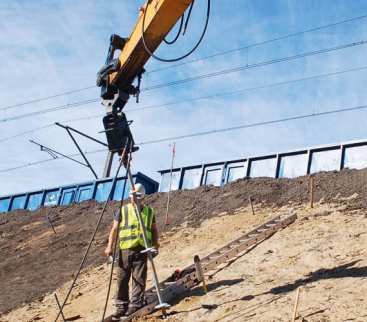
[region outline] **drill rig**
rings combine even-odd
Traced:
[[[163,41],[169,44],[173,43],[177,40],[178,36],[171,42],[164,39],[181,17],[181,22],[178,35],[180,33],[183,25],[185,11],[190,7],[185,25],[187,26],[193,5],[195,0],[147,0],[146,5],[140,8],[138,20],[129,38],[123,38],[115,34],[110,37],[110,43],[105,64],[99,71],[97,75],[97,86],[101,87],[101,94],[102,104],[106,109],[106,114],[103,119],[103,123],[109,151],[104,173],[104,177],[109,177],[114,153],[118,153],[121,157],[120,163],[113,181],[112,187],[116,184],[118,174],[122,164],[126,167],[126,179],[124,189],[128,180],[131,186],[131,196],[134,201],[134,209],[142,230],[146,253],[152,266],[155,289],[159,300],[159,305],[155,305],[156,309],[164,310],[169,305],[163,302],[160,293],[159,283],[153,260],[154,252],[154,247],[149,247],[146,236],[146,230],[140,214],[141,212],[140,203],[136,195],[130,167],[131,153],[137,150],[130,128],[130,124],[125,115],[123,110],[131,95],[139,98],[141,78],[144,72],[144,66],[150,57],[169,62],[177,61],[190,55],[200,44],[205,34],[209,20],[210,6],[210,0],[208,0],[207,17],[203,32],[196,45],[187,53],[181,57],[174,59],[163,59],[156,56],[154,52]],[[78,277],[83,267],[91,245],[105,212],[108,201],[112,196],[112,189],[105,203],[90,242],[85,252],[78,270],[63,302],[60,306],[55,322],[62,313]],[[116,249],[118,234],[116,234],[108,291],[103,313],[102,321],[111,321],[104,319],[109,296],[113,270],[113,266],[116,256]]]
[[[179,33],[183,24],[185,11],[190,7],[185,26],[186,27],[195,0],[148,0],[146,4],[140,8],[138,20],[129,38],[123,38],[115,34],[110,37],[110,43],[105,64],[100,70],[97,75],[97,86],[101,87],[101,94],[102,104],[106,109],[106,114],[103,119],[104,130],[106,134],[109,152],[104,173],[104,176],[109,176],[114,153],[121,155],[123,150],[135,152],[138,148],[135,146],[130,127],[130,123],[122,110],[131,96],[135,96],[138,102],[140,90],[141,79],[144,72],[144,66],[151,56],[155,57],[154,52],[160,44],[164,41],[169,44],[172,43],[165,40],[166,36],[174,26],[181,19],[181,25]],[[208,12],[204,30],[196,46],[188,53],[180,58],[186,57],[194,51],[200,43],[205,33],[209,18],[210,6],[210,0],[208,0]],[[159,59],[165,61],[177,61],[178,59],[169,60]]]

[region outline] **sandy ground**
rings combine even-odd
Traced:
[[[335,205],[325,204],[317,204],[313,210],[305,206],[290,206],[277,209],[264,209],[256,208],[256,216],[252,215],[248,209],[240,209],[236,215],[228,216],[224,213],[214,218],[207,220],[198,228],[180,227],[162,237],[161,250],[156,262],[160,278],[168,277],[175,268],[187,266],[195,254],[203,256],[262,223],[276,214],[295,211],[298,216],[297,222],[276,234],[208,280],[209,292],[205,295],[201,287],[197,287],[171,307],[167,321],[290,321],[297,287],[300,287],[299,315],[298,321],[367,321],[367,216],[363,210],[346,211]],[[103,265],[84,272],[72,294],[71,301],[65,308],[65,316],[79,321],[100,321],[105,298],[109,266]],[[25,321],[53,321],[57,311],[52,293],[43,298],[12,311],[0,318],[2,322]],[[62,300],[70,282],[66,284],[56,292]],[[113,309],[109,304],[108,313]],[[153,322],[158,317],[150,317]]]

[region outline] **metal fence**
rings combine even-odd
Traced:
[[[0,213],[20,209],[26,209],[32,211],[44,206],[67,205],[74,203],[79,203],[88,200],[95,200],[99,202],[106,201],[112,188],[112,200],[120,200],[128,198],[128,194],[131,187],[127,181],[125,193],[123,196],[123,186],[126,179],[125,177],[118,178],[114,187],[112,187],[113,182],[113,178],[110,178],[70,185],[54,188],[1,197],[0,198]],[[144,185],[147,194],[155,193],[158,189],[158,182],[139,172],[133,176],[135,183],[140,183]]]
[[[341,144],[308,148],[300,150],[266,155],[222,162],[202,164],[198,165],[173,169],[172,174],[172,190],[185,189],[192,189],[204,185],[210,185],[221,186],[225,184],[241,178],[267,177],[278,178],[292,178],[322,171],[327,171],[340,170],[344,168],[350,168],[359,169],[367,167],[367,141],[354,141]],[[161,176],[159,191],[164,192],[168,191],[171,178],[171,169],[159,171]]]

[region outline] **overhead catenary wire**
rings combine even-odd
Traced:
[[[160,88],[172,86],[179,85],[194,81],[205,79],[212,78],[246,70],[265,66],[294,60],[307,57],[341,50],[353,47],[365,45],[367,44],[367,40],[361,40],[361,41],[349,43],[345,44],[318,50],[306,52],[299,54],[289,56],[276,59],[269,60],[251,64],[242,65],[234,68],[224,69],[220,71],[203,74],[174,81],[153,85],[149,87],[144,88],[144,91],[160,89]]]
[[[318,31],[329,28],[348,23],[355,21],[362,20],[367,18],[367,14],[358,16],[342,20],[337,22],[306,29],[302,31],[290,33],[285,35],[261,41],[247,45],[232,49],[201,57],[190,60],[184,61],[177,64],[169,65],[161,67],[146,72],[148,74],[154,73],[169,69],[181,67],[181,66],[191,64],[221,56],[222,56],[236,52],[247,50],[251,48],[272,43],[278,41],[298,36],[312,32]]]
[[[143,142],[137,143],[137,145],[146,145],[183,139],[190,138],[207,135],[226,132],[231,131],[242,129],[250,128],[267,125],[286,122],[291,121],[305,119],[313,117],[334,114],[351,111],[362,110],[367,108],[367,105],[360,105],[350,108],[346,108],[321,112],[300,115],[284,118],[273,120],[259,122],[255,123],[247,124],[224,128],[205,131],[193,133],[190,134],[164,138],[155,140],[151,140]]]
[[[170,106],[176,106],[185,103],[211,99],[233,95],[240,94],[247,92],[259,90],[269,88],[287,85],[306,81],[329,77],[336,76],[348,73],[362,71],[367,69],[367,65],[359,67],[332,72],[322,74],[318,74],[306,77],[289,80],[261,85],[252,87],[244,88],[233,91],[226,92],[222,92],[191,98],[168,102],[160,104],[155,104],[134,108],[127,109],[126,112],[135,112],[147,110],[152,109],[164,108]],[[29,134],[49,128],[53,127],[55,123],[50,123],[43,126],[34,128],[17,134],[0,139],[0,143],[20,137],[24,135]],[[64,120],[62,122],[68,123],[99,118],[106,114],[100,113],[100,114],[75,118]]]
[[[252,123],[229,127],[204,131],[193,133],[177,136],[162,138],[153,140],[143,141],[139,143],[136,143],[136,145],[147,145],[160,143],[165,142],[170,142],[190,138],[209,135],[213,134],[226,132],[243,129],[282,123],[292,121],[310,118],[315,117],[335,114],[354,111],[363,110],[367,109],[367,104],[365,105],[361,105],[350,107],[330,110],[326,111],[293,116],[285,118]],[[0,173],[4,173],[44,163],[64,158],[59,158],[55,159],[51,158],[52,159],[47,159],[10,168],[0,170]],[[90,154],[104,152],[109,151],[106,149],[100,149],[84,152],[86,154]],[[71,154],[66,156],[72,157],[80,154]]]
[[[367,45],[367,40],[360,40],[362,41],[349,43],[333,47],[312,51],[306,52],[299,54],[276,59],[269,60],[247,65],[240,66],[215,72],[204,74],[164,83],[154,85],[142,89],[141,92],[154,90],[184,84],[189,82],[217,77],[254,68],[256,68],[274,64],[298,59],[321,54],[332,52],[358,46]],[[97,102],[101,99],[95,98],[58,106],[47,109],[0,119],[0,123],[8,122],[33,116],[40,115],[70,108],[77,107]]]
[[[361,67],[353,68],[344,70],[326,73],[308,76],[308,77],[299,78],[283,81],[250,87],[240,89],[232,91],[222,92],[196,97],[178,100],[160,104],[156,104],[145,106],[127,109],[126,112],[133,112],[137,111],[153,109],[162,108],[169,106],[176,106],[179,104],[198,101],[203,100],[212,99],[220,97],[229,96],[264,89],[292,84],[306,81],[336,76],[348,73],[360,71],[367,70],[367,66],[363,66]]]
[[[19,115],[7,117],[2,119],[0,119],[0,123],[3,122],[7,122],[25,118],[49,113],[76,107],[83,106],[100,101],[100,99],[99,98],[95,98],[93,99],[89,99],[61,105],[46,109],[41,110]]]
[[[88,86],[77,89],[67,91],[48,96],[42,97],[40,98],[27,101],[6,106],[0,108],[0,111],[2,111],[22,106],[41,102],[59,97],[65,96],[76,93],[91,89],[96,87],[96,85],[90,85],[92,86]]]
[[[340,25],[351,22],[361,20],[367,18],[367,14],[362,15],[346,19],[333,23],[307,29],[302,31],[296,32],[273,38],[262,41],[244,46],[224,51],[190,60],[152,70],[145,72],[148,74],[159,72],[166,69],[176,68],[181,66],[190,64],[229,54],[235,52],[245,50],[250,48],[259,46],[282,40],[300,35],[325,29]],[[22,102],[6,106],[1,107],[0,111],[2,111],[22,106],[40,102],[55,98],[61,96],[63,96],[90,89],[98,87],[96,85],[92,85],[77,89],[63,92],[48,96]]]

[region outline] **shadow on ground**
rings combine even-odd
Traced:
[[[356,260],[346,264],[329,269],[325,269],[323,268],[309,274],[305,277],[297,280],[291,283],[288,283],[271,289],[263,294],[278,294],[287,293],[292,291],[303,285],[306,285],[320,280],[333,279],[352,277],[367,277],[367,266],[361,267],[352,267],[361,261],[360,260]]]
[[[226,302],[219,305],[213,304],[207,304],[209,305],[204,304],[190,310],[175,311],[175,310],[169,312],[167,315],[174,315],[180,313],[187,313],[202,309],[203,308],[209,310],[213,310],[222,305],[241,300],[249,300],[247,296]],[[209,293],[221,287],[227,288],[242,282],[244,281],[243,277],[238,279],[223,280],[211,283],[207,285],[208,291]],[[183,294],[175,300],[172,304],[173,305],[177,304],[184,299],[188,297],[198,297],[202,296],[206,294],[202,286],[198,286]]]

